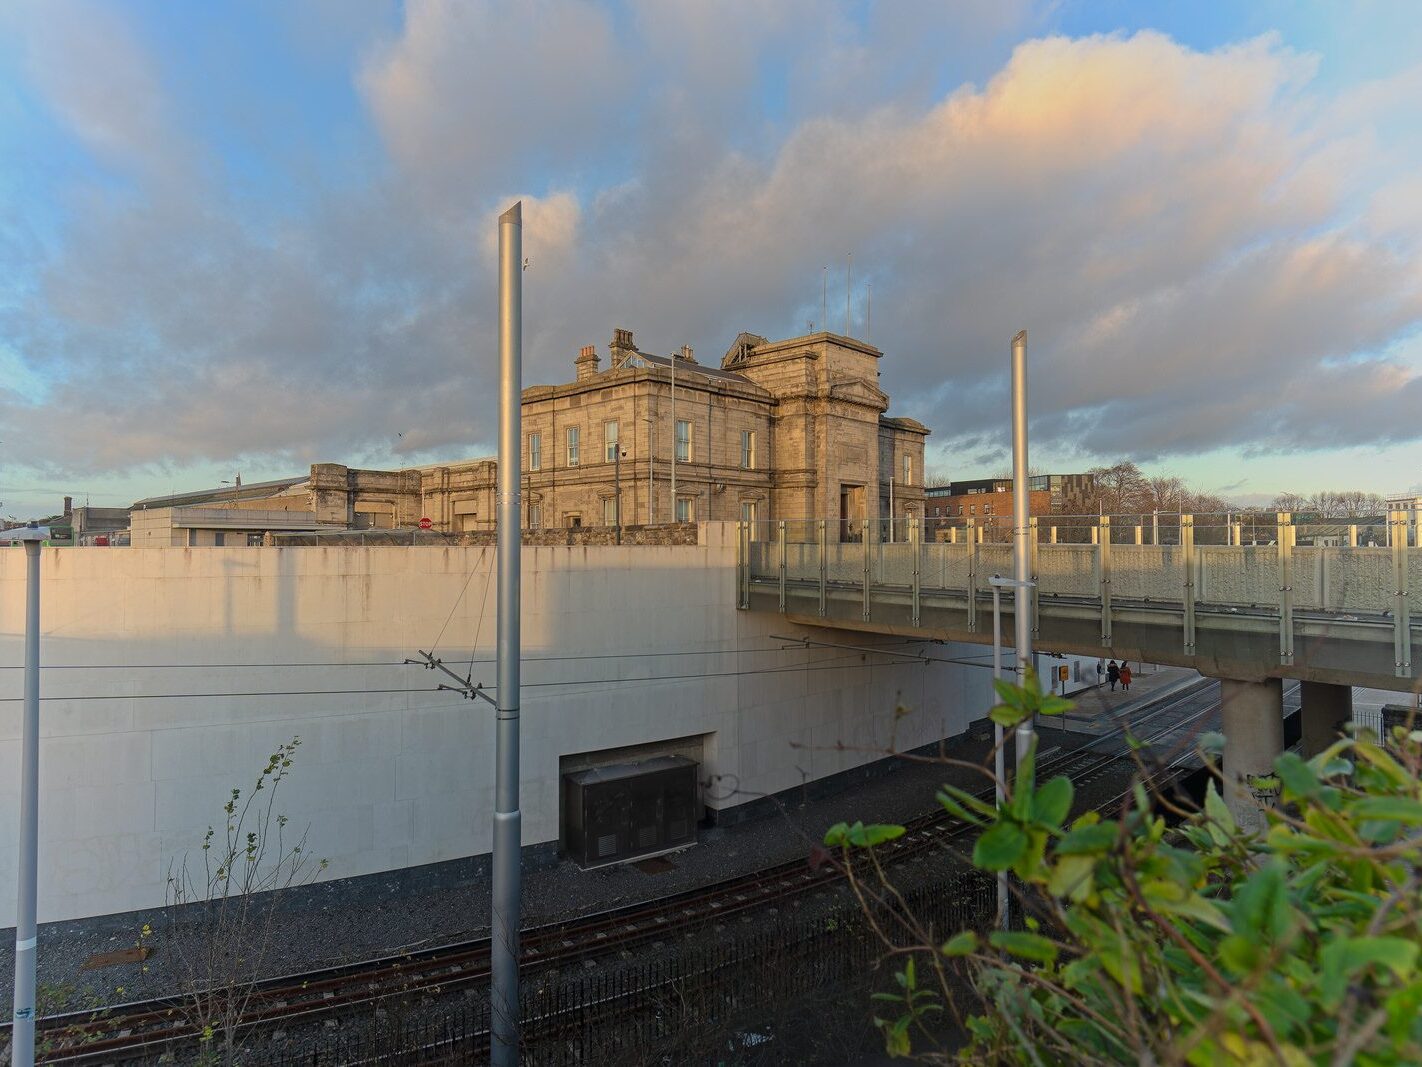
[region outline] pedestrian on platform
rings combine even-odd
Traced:
[[[1127,663],[1123,662],[1120,667],[1119,676],[1123,691],[1129,691],[1132,678],[1132,673]]]
[[[1107,677],[1111,691],[1114,692],[1117,684],[1120,679],[1120,671],[1115,661],[1111,660],[1108,664],[1107,669]]]

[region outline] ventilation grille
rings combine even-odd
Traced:
[[[617,835],[615,833],[599,836],[597,842],[597,858],[605,858],[616,854],[617,850]]]
[[[636,842],[636,847],[640,849],[654,847],[658,841],[658,828],[656,824],[649,824],[638,828]]]

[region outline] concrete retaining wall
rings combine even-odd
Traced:
[[[402,660],[430,648],[492,687],[495,629],[491,547],[345,547],[46,550],[43,554],[41,920],[81,917],[161,904],[169,862],[195,848],[232,787],[249,787],[267,754],[296,734],[304,741],[280,805],[296,827],[311,825],[310,851],[331,861],[328,878],[362,874],[483,853],[489,849],[494,757],[491,707],[434,689],[443,676]],[[557,839],[558,760],[563,755],[704,734],[709,804],[728,807],[959,732],[990,705],[987,672],[827,649],[788,648],[770,635],[795,632],[862,646],[882,639],[792,627],[776,615],[736,612],[734,526],[706,525],[699,545],[616,547],[528,547],[524,553],[523,826],[526,845]],[[0,887],[15,885],[24,571],[22,552],[0,550]],[[14,894],[0,890],[0,927],[13,922]],[[933,647],[936,658],[972,655],[963,646]],[[843,546],[862,573],[862,548]]]

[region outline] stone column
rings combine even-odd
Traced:
[[[1348,685],[1305,681],[1301,686],[1301,719],[1302,733],[1301,744],[1303,757],[1309,758],[1319,753],[1340,736],[1344,725],[1352,716],[1352,687]]]
[[[1220,680],[1222,729],[1226,739],[1223,758],[1224,798],[1239,825],[1261,831],[1266,827],[1262,809],[1273,804],[1278,789],[1259,786],[1257,780],[1273,775],[1273,761],[1283,750],[1282,682],[1279,678],[1260,681]]]

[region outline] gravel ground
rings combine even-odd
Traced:
[[[828,826],[840,820],[903,821],[935,808],[932,795],[945,780],[979,788],[984,781],[972,769],[909,761],[880,776],[852,783],[841,793],[815,799],[783,798],[779,811],[733,827],[703,830],[698,846],[670,856],[673,869],[652,875],[627,864],[585,872],[566,861],[525,872],[525,908],[529,924],[547,923],[652,898],[806,855]],[[428,946],[478,935],[488,908],[487,882],[476,869],[452,884],[411,887],[398,875],[311,886],[298,907],[284,907],[276,937],[283,949],[277,970],[287,972],[370,957],[408,946]],[[83,973],[78,967],[90,954],[129,945],[145,921],[158,927],[161,914],[137,913],[119,917],[45,926],[41,932],[41,984],[57,990],[69,1003],[55,1003],[52,1010],[146,997],[170,989],[176,977],[165,967],[160,941],[146,973],[134,964]],[[1195,676],[1165,671],[1147,676],[1127,701],[1124,694],[1086,694],[1078,709],[1093,719],[1103,706],[1119,713],[1178,687]],[[894,879],[904,887],[940,879],[960,865],[952,855],[936,855],[906,863]],[[984,722],[945,746],[957,758],[971,763],[984,759],[989,751],[989,729]],[[787,917],[807,917],[845,907],[845,894],[825,890],[791,904]],[[1076,722],[1073,731],[1043,729],[1042,748],[1074,748],[1100,730],[1090,722]],[[1104,781],[1082,791],[1082,801],[1120,790],[1119,783]],[[308,1035],[294,1032],[281,1044],[286,1052]],[[418,1011],[440,1011],[438,1001],[411,1007]],[[8,970],[8,945],[0,953],[0,968]],[[638,951],[677,951],[677,943]],[[732,932],[718,927],[701,936],[717,937]],[[597,966],[617,967],[617,956]],[[756,920],[732,923],[732,930]]]
[[[524,870],[525,922],[532,925],[565,921],[578,915],[663,896],[808,854],[828,826],[838,821],[901,822],[934,808],[933,794],[944,781],[980,787],[982,779],[970,769],[909,762],[871,779],[852,782],[842,792],[813,799],[782,797],[778,811],[735,826],[704,829],[696,846],[669,856],[673,869],[650,875],[629,864],[584,872],[567,860]],[[314,885],[291,894],[277,914],[270,974],[289,973],[467,939],[486,932],[489,887],[483,863],[444,865],[435,880],[398,872]],[[96,1004],[141,999],[176,990],[182,978],[163,951],[164,914],[157,910],[45,925],[40,930],[40,986],[51,993],[50,1011],[86,1009]],[[1077,696],[1082,719],[1073,723],[1074,732],[1044,728],[1042,745],[1068,748],[1086,742],[1101,711],[1141,703],[1191,677],[1187,672],[1164,671],[1142,675],[1130,696],[1092,691]],[[132,946],[145,922],[159,933],[151,940],[155,954],[144,964],[125,964],[89,971],[80,969],[89,956]],[[991,736],[983,723],[944,746],[958,759],[974,763],[986,757]],[[0,931],[0,997],[8,997],[14,939]]]

